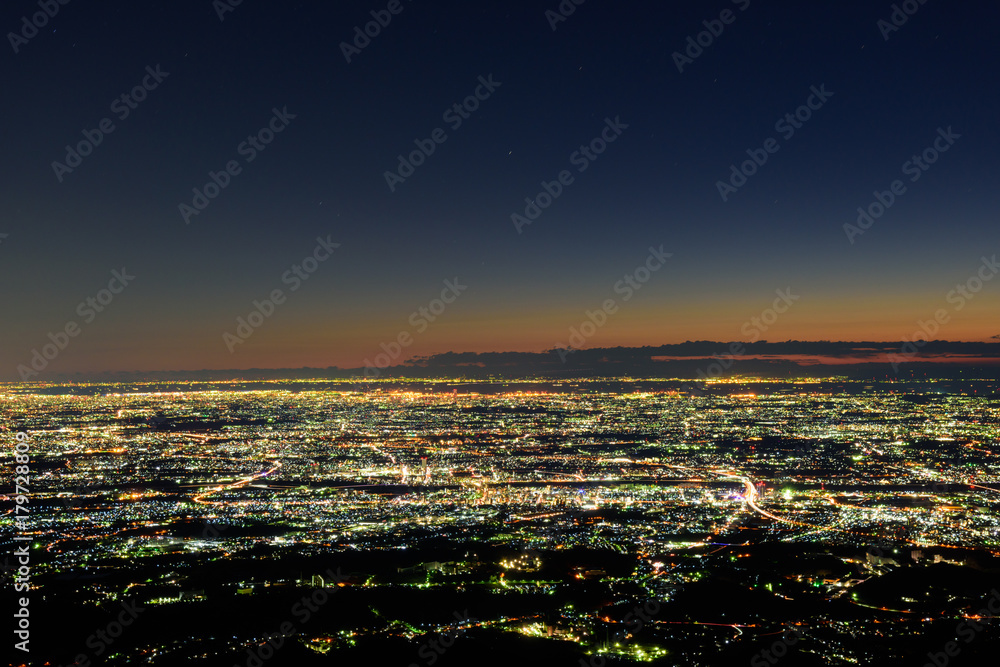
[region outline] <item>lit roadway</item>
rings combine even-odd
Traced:
[[[749,478],[735,475],[730,476],[735,477],[744,483],[746,487],[746,493],[744,499],[749,507],[761,515],[776,521],[804,527],[816,530],[826,530],[851,534],[866,537],[871,537],[867,534],[826,526],[815,525],[797,521],[773,514],[762,508],[756,503],[758,495],[755,486]]]
[[[206,504],[221,504],[214,501],[202,500],[207,496],[226,490],[234,489],[243,487],[256,479],[267,476],[282,467],[281,461],[274,461],[274,466],[263,472],[231,484],[215,487],[193,497],[192,499],[195,503]]]
[[[874,534],[849,530],[828,526],[815,525],[797,521],[773,514],[762,508],[756,502],[758,494],[754,485],[748,478],[731,475],[741,480],[746,485],[746,494],[744,499],[749,507],[761,515],[777,521],[804,527],[814,530],[824,530],[843,533],[865,538],[874,538]],[[916,541],[904,538],[900,541],[906,542],[912,545],[917,545]],[[938,547],[953,548],[960,548],[947,545],[939,544],[934,546]]]
[[[746,487],[746,492],[745,499],[748,505],[755,511],[763,515],[776,521],[792,523],[799,525],[807,525],[774,515],[760,507],[756,502],[757,496],[756,486],[748,478],[741,478]]]

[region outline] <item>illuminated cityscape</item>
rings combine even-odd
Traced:
[[[61,641],[45,651],[50,664],[105,660],[110,664],[246,664],[285,621],[293,624],[272,664],[354,664],[364,656],[385,655],[392,664],[458,664],[483,651],[504,655],[530,650],[559,664],[734,664],[769,657],[768,646],[795,653],[789,664],[872,664],[920,656],[937,646],[927,638],[979,614],[1000,565],[1000,464],[996,456],[1000,415],[996,381],[866,382],[829,378],[789,380],[737,379],[712,381],[689,393],[677,380],[467,381],[304,381],[6,385],[0,397],[10,429],[28,434],[32,454],[31,589],[40,615],[50,606],[73,620]],[[134,626],[117,641],[88,638],[129,601],[142,605]],[[290,610],[318,590],[337,602]],[[965,650],[966,655],[996,647],[986,636]],[[15,520],[11,511],[3,517],[5,535]]]
[[[1000,89],[994,82],[1000,3],[890,0],[884,2],[375,0],[330,2],[8,0],[1,8],[4,135],[0,205],[0,565],[6,662],[20,667],[995,667],[1000,650],[1000,261],[997,256]]]

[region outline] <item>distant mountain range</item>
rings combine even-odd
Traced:
[[[762,376],[775,378],[839,376],[860,379],[907,379],[924,377],[1000,379],[1000,342],[927,341],[919,345],[896,342],[764,341],[749,343],[736,342],[690,341],[685,343],[640,347],[593,348],[577,350],[555,349],[542,352],[451,352],[410,359],[401,364],[384,368],[321,368],[247,369],[115,372],[95,374],[47,374],[38,381],[56,381],[225,380],[320,379],[443,378],[612,377],[705,379],[738,375]]]

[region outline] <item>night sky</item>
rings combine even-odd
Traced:
[[[889,2],[584,2],[556,22],[559,2],[244,2],[226,12],[222,1],[93,4],[71,0],[28,40],[14,36],[39,5],[21,0],[4,3],[0,16],[4,122],[0,214],[1,377],[15,381],[45,344],[62,347],[31,380],[78,372],[360,366],[404,340],[392,362],[445,352],[542,351],[569,344],[570,332],[611,299],[615,310],[578,347],[643,346],[699,341],[901,341],[941,310],[948,316],[930,338],[985,342],[1000,332],[994,276],[1000,211],[997,58],[1000,6],[984,2],[910,1],[907,21],[895,29]],[[905,190],[867,229],[845,229],[898,179]],[[565,173],[561,193],[529,224],[516,224],[525,208]],[[385,177],[416,149],[415,139],[435,150],[403,180]],[[374,13],[392,19],[362,48],[343,51]],[[283,301],[252,331],[237,326],[277,289]],[[768,158],[735,190],[720,187],[752,154]],[[67,152],[101,127],[115,126],[78,164]],[[229,183],[196,214],[183,214],[212,179]],[[777,289],[797,297],[772,318]],[[924,170],[909,163],[937,143]],[[804,122],[775,124],[797,111]]]

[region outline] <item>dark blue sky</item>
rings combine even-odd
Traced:
[[[995,4],[926,2],[886,41],[876,23],[892,15],[891,3],[845,2],[784,3],[762,2],[615,3],[588,0],[553,31],[544,13],[559,3],[402,3],[402,11],[348,64],[339,45],[388,3],[243,3],[220,20],[211,1],[177,3],[67,4],[15,53],[8,36],[0,61],[5,90],[0,214],[3,329],[0,374],[10,378],[71,321],[81,330],[40,372],[362,365],[407,332],[413,338],[399,358],[442,351],[548,350],[610,298],[619,306],[583,347],[742,339],[741,326],[773,304],[776,289],[790,288],[801,297],[767,332],[771,340],[899,340],[942,307],[950,315],[939,337],[983,341],[996,333],[996,284],[988,281],[958,309],[946,297],[995,253],[998,235],[996,46],[1000,12]],[[232,159],[243,170],[187,225],[177,208]],[[448,136],[413,174],[391,192],[383,174],[440,126]],[[565,169],[575,181],[520,235],[510,219]],[[116,128],[60,183],[51,166],[107,116]],[[771,136],[781,147],[724,202],[716,184]],[[898,178],[907,188],[883,216],[850,243],[844,227]],[[735,18],[681,74],[673,56],[727,8]],[[501,85],[453,131],[441,114],[491,75]],[[672,256],[627,302],[615,286],[661,245]],[[237,147],[269,122],[276,107],[296,116],[249,164]],[[959,137],[915,183],[901,169],[949,126]],[[123,267],[137,277],[90,321],[77,308]],[[158,65],[168,76],[122,121],[110,105]],[[607,117],[629,126],[580,174],[570,154],[601,134]],[[775,129],[775,121],[806,103],[813,85],[834,93],[789,139]],[[282,277],[328,236],[339,246],[296,291]],[[287,297],[251,336],[239,336],[236,323],[277,288]],[[423,329],[411,314],[429,306],[454,277],[468,287]],[[40,11],[34,2],[9,2],[0,11],[3,32],[20,31],[22,17]],[[225,332],[242,338],[227,347]]]

